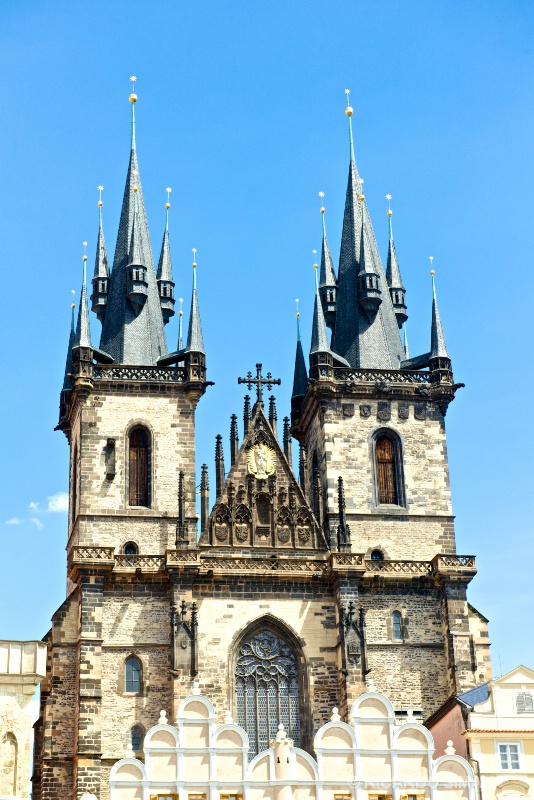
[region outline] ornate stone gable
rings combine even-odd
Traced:
[[[249,428],[209,518],[209,546],[242,548],[273,548],[307,550],[317,549],[327,550],[326,544],[311,510],[288,461],[264,412],[262,404],[255,404]]]

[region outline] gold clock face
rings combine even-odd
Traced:
[[[258,443],[249,448],[247,455],[247,460],[248,472],[259,479],[265,479],[275,472],[276,462],[276,455],[274,449],[262,443]]]

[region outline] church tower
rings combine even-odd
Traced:
[[[433,287],[431,345],[427,354],[410,359],[398,333],[407,318],[405,292],[391,231],[387,271],[383,268],[356,166],[349,105],[350,164],[339,268],[336,274],[324,223],[321,266],[316,273],[312,338],[307,368],[297,315],[297,344],[291,412],[279,426],[273,389],[281,382],[260,365],[237,381],[248,388],[241,425],[233,413],[226,459],[222,434],[215,441],[215,485],[210,493],[207,465],[195,463],[195,415],[197,404],[208,386],[194,258],[187,340],[183,347],[181,306],[177,347],[166,347],[165,325],[175,312],[175,288],[185,281],[172,270],[168,195],[162,246],[156,272],[139,172],[135,132],[135,92],[131,93],[131,150],[113,264],[109,270],[101,197],[96,258],[90,300],[103,331],[97,348],[91,331],[85,255],[77,324],[72,319],[58,425],[70,444],[70,505],[67,544],[67,598],[55,613],[47,636],[48,664],[35,731],[33,794],[34,800],[76,800],[91,791],[100,800],[142,794],[111,794],[110,777],[127,750],[126,767],[145,757],[165,773],[164,753],[143,752],[144,735],[159,721],[161,738],[175,747],[174,726],[182,725],[184,702],[192,712],[177,760],[189,750],[198,786],[189,789],[174,779],[161,796],[217,800],[238,791],[224,775],[216,787],[208,776],[219,769],[199,716],[208,704],[215,725],[240,725],[248,737],[243,757],[247,762],[286,736],[311,760],[316,732],[330,720],[350,722],[350,707],[366,690],[384,692],[391,700],[390,726],[407,716],[426,719],[453,693],[473,686],[490,675],[486,620],[466,602],[466,588],[476,571],[473,557],[456,554],[446,455],[445,415],[459,385],[455,384]],[[300,443],[298,478],[292,469],[292,438]],[[228,751],[229,775],[237,756]],[[200,495],[200,516],[196,514],[196,486]],[[145,784],[143,797],[155,796]]]

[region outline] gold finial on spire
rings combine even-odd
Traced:
[[[389,193],[384,197],[387,199],[388,203],[388,216],[390,217],[392,216],[391,203],[392,197]]]
[[[131,93],[129,97],[129,101],[134,104],[137,100],[137,95],[134,90],[135,88],[135,83],[137,79],[135,75],[134,75],[130,77],[130,81],[132,82],[132,89]]]
[[[345,113],[347,117],[351,117],[353,113],[353,109],[351,105],[350,104],[350,90],[346,88],[345,92],[347,99],[347,106],[345,110]]]
[[[170,202],[170,194],[172,191],[173,190],[169,187],[167,187],[165,191],[167,192],[167,201],[164,208],[169,209],[171,205]]]
[[[192,267],[195,268],[196,268],[197,265],[196,260],[196,254],[197,250],[196,248],[192,248],[193,256],[193,260]]]
[[[183,302],[183,298],[179,298],[180,307],[179,312],[179,317],[182,317],[183,315],[183,308],[182,310]]]
[[[364,180],[365,179],[359,178],[360,190],[359,200],[362,201],[366,200],[365,199],[365,196],[363,192],[363,188]]]
[[[296,307],[296,317],[298,318],[300,317],[299,306],[299,299],[297,298],[295,299]]]
[[[435,272],[433,268],[433,262],[434,258],[435,257],[431,256],[429,258],[431,265],[431,269],[430,273],[432,277],[435,275]]]
[[[133,192],[136,193],[138,192],[138,188],[137,186],[133,186],[132,189]]]
[[[71,292],[72,296],[71,309],[74,309],[75,307],[74,298],[75,292],[74,288]]]
[[[105,188],[101,185],[100,184],[97,188],[99,192],[99,199],[97,204],[100,209],[103,205],[102,196],[102,192],[104,189]]]
[[[88,244],[85,240],[83,243],[84,250],[84,254],[82,258],[83,262],[87,261],[86,249]]]
[[[317,251],[314,249],[312,252],[314,256],[314,262],[313,266],[314,270],[316,270],[318,269],[318,265],[316,261],[316,257]]]
[[[320,213],[323,214],[325,213],[325,209],[323,201],[325,194],[324,192],[320,191],[318,194],[318,195],[321,199],[321,204]]]

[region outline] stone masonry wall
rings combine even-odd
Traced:
[[[165,549],[175,547],[175,526],[166,523],[165,516],[176,517],[178,502],[178,477],[181,470],[185,471],[187,497],[186,516],[195,516],[194,403],[181,391],[150,393],[150,387],[137,387],[137,392],[98,393],[97,388],[89,395],[76,421],[81,427],[80,456],[80,515],[92,515],[91,523],[87,524],[81,519],[73,542],[81,546],[95,544],[97,538],[99,546],[110,544],[120,548],[131,525],[130,517],[141,518],[139,536],[142,551],[154,554],[163,553]],[[143,424],[151,433],[151,509],[130,509],[128,505],[128,432],[135,424]],[[110,481],[106,476],[106,447],[108,438],[115,439],[116,474]],[[155,517],[162,521],[159,535],[149,544],[143,518],[152,521]],[[124,518],[102,523],[103,529],[94,531],[94,523],[102,513]],[[76,440],[78,432],[73,430],[72,441]]]
[[[430,402],[420,403],[380,400],[363,400],[349,396],[340,400],[335,399],[324,403],[321,410],[316,413],[306,433],[307,464],[308,468],[307,485],[311,486],[313,454],[316,449],[332,526],[336,524],[337,508],[337,480],[340,475],[344,480],[347,518],[351,530],[353,552],[365,552],[382,541],[390,559],[430,560],[437,552],[454,552],[454,539],[444,419],[439,410]],[[374,493],[374,480],[372,440],[374,433],[382,428],[392,429],[401,438],[402,446],[406,507],[377,506]],[[377,417],[379,403],[389,403],[390,419],[383,421]],[[369,416],[361,416],[360,406],[370,408]],[[399,418],[399,406],[403,416]]]

